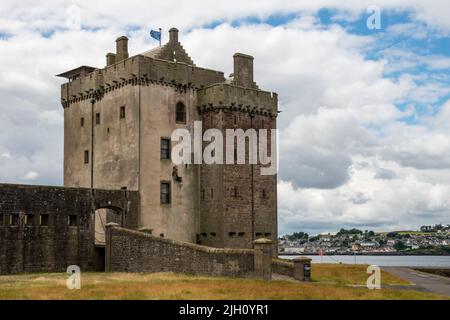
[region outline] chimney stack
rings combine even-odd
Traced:
[[[179,30],[178,29],[173,27],[169,31],[169,42],[174,43],[178,42],[178,34]]]
[[[118,62],[128,58],[129,57],[128,50],[128,38],[124,36],[120,36],[116,41],[116,51],[115,62]]]
[[[116,56],[116,54],[112,53],[107,53],[106,58],[106,66],[111,66],[109,65],[115,64]]]
[[[240,53],[236,53],[233,55],[234,61],[234,83],[237,85],[247,87],[257,87],[253,80],[253,62],[254,58],[252,56]]]

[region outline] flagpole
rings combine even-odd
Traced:
[[[159,40],[159,45],[161,48],[161,42],[162,34],[162,30],[163,29],[159,28],[160,35]]]

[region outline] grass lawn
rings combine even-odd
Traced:
[[[151,274],[109,273],[82,273],[81,284],[81,290],[67,290],[66,285],[67,274],[61,273],[24,274],[16,275],[0,276],[0,299],[231,299],[235,300],[242,299],[440,299],[448,299],[448,297],[410,290],[394,290],[390,289],[372,290],[361,287],[352,287],[348,285],[364,285],[367,278],[366,266],[358,265],[335,265],[317,264],[312,267],[313,275],[313,281],[309,283],[303,283],[277,280],[269,282],[248,279],[195,276],[166,273]],[[396,284],[403,285],[408,284],[392,275],[382,273],[382,284]]]

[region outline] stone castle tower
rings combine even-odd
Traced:
[[[276,128],[277,104],[277,94],[260,90],[253,79],[253,57],[238,53],[234,54],[234,73],[226,80],[223,72],[197,67],[178,41],[178,30],[172,27],[168,44],[129,58],[128,39],[122,36],[116,40],[116,53],[107,53],[105,68],[83,66],[58,75],[69,79],[61,88],[61,100],[64,110],[64,186],[69,187],[82,187],[139,191],[140,201],[138,227],[158,236],[217,247],[252,248],[252,240],[263,237],[277,240],[277,192],[276,175],[262,176],[259,164],[210,165],[202,164],[175,165],[170,158],[170,151],[173,146],[170,137],[175,129],[184,128],[190,131],[193,137],[194,121],[202,121],[204,131],[210,128],[224,129]]]

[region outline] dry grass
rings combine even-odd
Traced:
[[[345,285],[343,284],[352,285],[365,285],[369,274],[366,273],[367,265],[336,264],[314,264],[312,270],[312,277],[314,281],[327,282]],[[381,274],[381,281],[382,285],[412,285],[410,283],[392,275],[389,273],[382,271]]]
[[[441,296],[409,290],[391,290],[387,289],[375,290],[350,287],[345,284],[359,283],[363,280],[361,275],[356,275],[350,280],[339,279],[340,274],[336,264],[329,268],[327,265],[315,265],[313,269],[315,273],[314,281],[310,283],[299,283],[283,281],[275,281],[267,282],[258,280],[180,275],[167,273],[153,274],[105,273],[82,273],[82,290],[66,290],[66,275],[61,273],[55,274],[36,274],[5,276],[0,276],[0,299],[167,299],[272,299],[449,299]],[[361,266],[356,269],[345,266],[341,269],[343,274],[359,273],[365,267]]]

